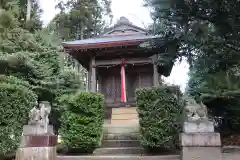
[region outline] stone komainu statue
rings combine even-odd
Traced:
[[[40,112],[38,108],[37,109],[38,105],[38,102],[36,102],[34,107],[30,110],[29,115],[29,119],[28,124],[31,125],[35,125],[39,124],[41,119],[40,116]]]
[[[40,103],[40,114],[41,120],[41,124],[47,131],[47,129],[49,122],[49,117],[51,110],[51,106],[49,104],[47,105],[44,103]]]
[[[192,98],[188,98],[187,100],[186,98],[186,103],[185,110],[188,122],[189,121],[193,121],[204,120],[208,120],[208,113],[207,108],[202,102],[199,104],[193,99]]]
[[[44,102],[39,104],[39,109],[38,107],[38,103],[36,102],[35,106],[30,110],[29,115],[29,120],[28,124],[31,125],[39,125],[43,127],[47,130],[47,129],[49,122],[49,118],[48,118],[51,111],[51,105],[50,107],[49,103]]]

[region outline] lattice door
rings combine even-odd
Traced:
[[[121,78],[120,73],[114,76],[115,80],[114,86],[115,85],[114,87],[115,91],[115,97],[114,98],[115,102],[121,102]]]
[[[127,99],[130,103],[131,102],[135,101],[135,97],[136,97],[135,93],[137,86],[137,77],[138,77],[137,73],[133,73],[135,72],[127,74],[126,78],[127,88]]]
[[[153,75],[150,73],[145,72],[141,72],[140,74],[139,72],[139,86],[137,87],[141,88],[152,87],[153,85]]]
[[[105,96],[106,102],[109,103],[113,103],[120,102],[121,98],[121,85],[120,72],[118,76],[118,74],[110,75],[106,75],[103,77],[101,78],[105,80],[102,81],[103,86],[101,87],[103,91],[103,93]]]
[[[104,94],[106,102],[109,103],[113,103],[114,101],[113,96],[114,98],[114,89],[113,91],[114,85],[114,80],[112,76],[106,75],[104,76],[102,76],[102,87],[101,85],[102,93]]]

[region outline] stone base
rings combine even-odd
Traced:
[[[58,139],[56,135],[30,135],[28,136],[22,136],[22,138],[20,146],[21,148],[32,147],[53,147],[57,145],[57,141]]]
[[[213,133],[183,133],[180,135],[180,139],[182,148],[181,155],[181,160],[221,160],[221,145],[220,134],[218,133]]]
[[[16,154],[16,160],[56,160],[57,156],[56,147],[30,147],[28,148],[19,148]]]
[[[42,126],[38,125],[24,125],[23,128],[23,135],[47,135],[45,134],[50,135],[54,135],[53,128],[53,126],[51,125],[48,126],[47,133],[46,132]]]
[[[194,121],[192,122],[185,122],[183,128],[183,132],[186,133],[205,133],[214,132],[214,123],[210,121]]]
[[[181,160],[221,160],[221,148],[219,147],[183,147],[181,153]]]
[[[180,136],[181,146],[186,147],[221,147],[221,141],[220,134],[218,133],[182,133]]]

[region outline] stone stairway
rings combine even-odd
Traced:
[[[104,135],[102,143],[101,148],[97,149],[94,151],[94,155],[134,155],[139,155],[143,154],[143,148],[139,147],[141,146],[140,144],[138,128],[138,124],[131,124],[119,125],[113,124],[109,124],[104,126]]]
[[[60,156],[56,159],[59,160],[180,160],[180,156],[178,155],[161,156],[146,156],[130,155],[110,155],[106,156]],[[239,159],[235,159],[233,160],[237,160]],[[226,159],[229,160],[231,159]]]
[[[111,124],[121,125],[122,124],[138,124],[139,120],[138,122],[138,117],[137,108],[135,107],[131,107],[127,108],[126,107],[122,108],[113,108],[112,111]]]
[[[92,156],[65,156],[58,157],[58,160],[114,160],[170,160],[180,160],[179,155],[161,156],[144,156],[144,151],[140,144],[139,133],[139,129],[138,116],[136,108],[114,108],[112,111],[112,118],[110,121],[110,123],[106,121],[104,128],[104,132],[103,139],[101,144],[101,148],[95,150]]]
[[[133,155],[99,155],[97,156],[59,156],[58,155],[57,160],[181,160],[180,155],[159,155],[155,156]],[[222,150],[222,160],[239,160],[240,155],[240,151],[239,147],[233,146],[229,146],[227,147],[223,147]],[[211,154],[210,152],[209,154]]]
[[[104,127],[104,135],[102,143],[100,148],[94,151],[94,155],[132,155],[134,154],[139,155],[143,154],[143,148],[141,148],[139,137],[139,132],[138,115],[136,109],[137,108],[129,108],[123,107],[125,108],[115,108],[112,110],[112,114],[111,123],[109,124],[105,124]]]

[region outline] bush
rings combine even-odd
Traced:
[[[181,98],[181,92],[177,86],[162,86],[158,88],[146,89],[140,89],[136,91],[137,97],[137,106],[139,117],[140,129],[140,133],[141,143],[146,150],[147,148],[150,152],[156,149],[173,149],[177,147],[179,138],[179,133],[181,129],[181,125],[183,109],[184,104]]]
[[[21,137],[23,125],[27,122],[28,118],[28,114],[30,110],[34,105],[34,103],[36,100],[36,96],[32,91],[27,88],[23,86],[14,84],[0,83],[0,137],[0,153],[4,154],[9,153],[16,150],[17,148]]]
[[[207,107],[208,109],[208,113],[210,118],[214,120],[217,124],[214,129],[218,132],[220,132],[221,136],[225,138],[225,136],[228,137],[231,135],[239,135],[240,133],[240,109],[239,107],[240,103],[239,98],[240,100],[240,92],[238,91],[230,91],[226,92],[222,92],[221,95],[207,94],[202,94],[200,98]]]
[[[27,87],[30,87],[30,84],[28,82],[13,76],[9,76],[3,75],[0,74],[0,83],[5,83],[19,85],[29,88]]]
[[[84,82],[86,77],[85,77],[84,73],[79,73],[72,69],[66,69],[60,73],[59,77],[60,85],[59,84],[60,89],[66,90],[70,90],[70,92],[82,90],[85,90],[86,86],[86,84]]]
[[[62,115],[61,120],[60,134],[63,141],[63,145],[68,148],[68,152],[87,153],[92,153],[94,149],[98,147],[101,138],[104,119],[103,114],[104,116],[104,99],[102,95],[98,93],[79,92],[73,95],[66,95],[61,98],[61,102],[64,106],[64,111]]]

